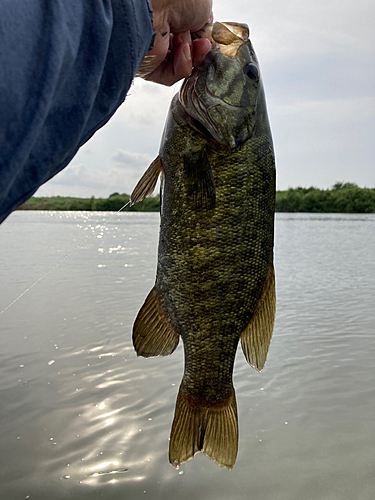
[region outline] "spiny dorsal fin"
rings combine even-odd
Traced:
[[[131,202],[130,207],[139,202],[143,200],[152,194],[155,188],[159,176],[163,170],[162,162],[159,155],[151,164],[141,178],[134,189],[132,193],[130,198]]]
[[[253,316],[245,329],[241,334],[241,343],[243,351],[247,361],[251,366],[261,372],[265,364],[272,336],[274,324],[276,309],[275,278],[273,266],[270,270],[269,275],[266,281],[263,292]]]
[[[238,425],[236,399],[234,389],[228,400],[212,406],[206,401],[190,397],[182,382],[177,399],[174,419],[171,432],[169,451],[169,461],[176,468],[196,455],[200,451],[220,466],[232,469],[236,460],[238,447]]]
[[[207,153],[205,148],[196,152],[188,152],[183,155],[184,163],[184,168],[186,175],[187,193],[193,204],[196,210],[200,210],[205,209],[209,210],[215,208],[216,202],[216,192],[214,180]]]
[[[133,344],[138,356],[149,357],[161,355],[163,356],[171,354],[177,347],[179,340],[179,336],[175,331],[169,322],[156,293],[154,286],[138,314],[133,327]]]

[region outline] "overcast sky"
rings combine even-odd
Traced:
[[[214,20],[244,22],[250,26],[251,38],[259,59],[266,92],[269,113],[276,153],[278,189],[301,186],[331,187],[336,181],[354,182],[361,186],[375,187],[375,4],[374,0],[315,0],[309,3],[298,0],[214,0]],[[111,120],[84,145],[66,169],[38,190],[37,196],[61,195],[105,197],[116,191],[130,193],[143,172],[157,155],[161,136],[170,101],[179,88],[180,84],[167,88],[137,79],[130,90],[130,94]]]

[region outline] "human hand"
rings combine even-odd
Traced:
[[[200,64],[211,47],[210,41],[203,37],[192,41],[190,34],[200,30],[208,22],[212,22],[211,0],[151,0],[154,12],[153,26],[156,33],[154,47],[146,55],[136,75],[151,81],[169,86],[186,77],[191,73],[193,67]]]

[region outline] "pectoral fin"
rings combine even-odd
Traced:
[[[158,179],[163,170],[162,162],[159,155],[151,164],[141,178],[134,189],[132,193],[130,198],[131,202],[131,206],[143,200],[152,194],[155,188]]]
[[[158,298],[154,287],[151,291],[146,299],[144,304],[139,312],[133,327],[133,344],[138,356],[149,357],[161,355],[163,356],[171,354],[177,347],[179,340],[179,335],[175,332],[166,315]]]
[[[209,210],[215,208],[216,202],[216,193],[215,184],[207,153],[205,148],[197,152],[184,153],[184,168],[186,176],[187,194],[196,210],[206,209]]]
[[[270,344],[273,331],[276,309],[275,279],[273,266],[270,271],[264,287],[263,293],[259,301],[254,314],[246,328],[241,334],[241,343],[243,351],[247,361],[251,366],[261,372],[265,364]]]

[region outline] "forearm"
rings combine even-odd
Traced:
[[[0,116],[0,222],[15,208],[33,194],[37,188],[66,166],[84,142],[109,119],[124,100],[136,70],[149,47],[152,35],[151,17],[146,0],[41,0],[31,2],[27,0],[9,0],[0,4]]]

